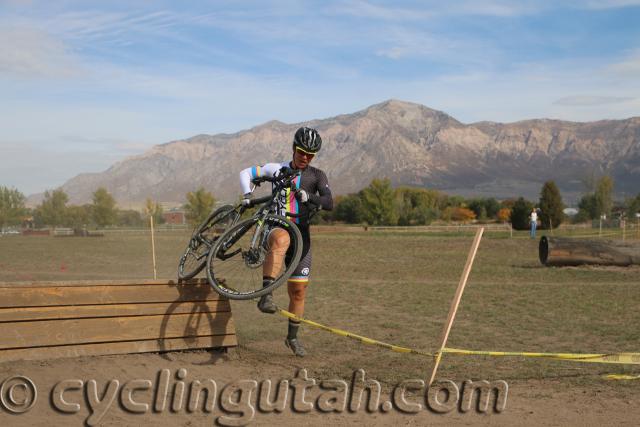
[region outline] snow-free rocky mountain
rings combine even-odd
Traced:
[[[290,124],[273,121],[233,134],[203,135],[158,145],[143,154],[120,161],[104,172],[77,175],[62,186],[73,204],[90,202],[92,193],[101,185],[112,193],[120,206],[141,206],[147,197],[162,202],[184,203],[187,192],[203,187],[213,193],[217,199],[233,201],[239,196],[238,172],[246,167],[271,161],[284,161],[291,158],[291,140],[296,129],[302,125],[316,127],[323,137],[323,148],[312,164],[326,171],[334,194],[355,192],[368,185],[373,178],[389,177],[393,184],[439,189],[451,194],[490,196],[501,198],[523,196],[537,200],[542,182],[554,179],[566,198],[574,199],[583,191],[585,178],[606,173],[614,177],[618,194],[634,195],[640,191],[640,117],[583,123],[543,119],[504,124],[491,122],[464,124],[444,113],[418,104],[394,100],[389,100],[358,112],[320,120]],[[34,195],[29,199],[34,204],[42,195]]]

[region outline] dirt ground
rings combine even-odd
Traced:
[[[445,356],[437,377],[461,385],[466,379],[508,382],[507,406],[500,413],[471,410],[464,413],[455,407],[443,415],[426,408],[424,390],[406,394],[410,403],[423,405],[415,414],[402,413],[397,407],[379,407],[375,412],[340,410],[340,395],[351,402],[351,396],[314,386],[308,393],[316,408],[301,414],[288,405],[283,412],[265,412],[259,407],[257,389],[266,381],[292,380],[303,368],[317,383],[341,380],[349,386],[354,372],[363,368],[367,377],[381,382],[383,403],[390,400],[394,386],[404,381],[428,377],[433,363],[430,358],[393,352],[306,327],[300,332],[310,354],[303,359],[293,357],[283,344],[286,322],[281,316],[265,316],[256,310],[253,302],[233,302],[232,307],[240,346],[228,354],[200,351],[11,362],[0,363],[0,385],[4,385],[0,407],[0,426],[45,425],[168,425],[416,425],[637,425],[640,418],[640,380],[613,381],[602,378],[610,373],[640,376],[639,365],[601,365],[536,359]],[[539,266],[536,241],[487,236],[483,240],[449,340],[449,346],[479,350],[569,352],[639,352],[640,290],[639,268],[586,267],[562,269]],[[428,351],[434,351],[473,236],[431,236],[416,234],[322,234],[314,236],[314,273],[307,297],[306,316],[312,320],[390,343]],[[150,254],[147,235],[124,235],[93,239],[17,238],[0,239],[0,281],[150,278]],[[175,277],[175,265],[188,236],[181,234],[160,234],[156,238],[159,277]],[[218,399],[210,413],[199,406],[189,413],[190,386],[212,379],[217,384]],[[164,409],[158,404],[159,372],[169,370],[168,394],[178,396],[181,382],[185,384],[183,404],[171,412],[168,400]],[[13,402],[28,404],[29,388],[15,385],[15,376],[27,376],[37,388],[37,400],[27,413],[13,415],[7,408]],[[256,380],[258,387],[243,393],[227,393],[228,404],[222,404],[221,395],[235,384],[249,386]],[[338,412],[322,412],[318,401],[329,393]],[[275,295],[278,304],[286,305],[286,290],[280,288]],[[240,406],[244,398],[251,397],[255,414]],[[126,409],[130,390],[133,402],[148,405]],[[56,405],[70,411],[74,403],[79,407],[70,414],[54,409]],[[55,398],[64,387],[63,403]]]
[[[81,390],[69,389],[64,394],[65,402],[80,404],[78,413],[66,414],[54,409],[50,397],[55,394],[54,386],[64,380],[81,379],[85,384],[94,379],[98,386],[98,396],[105,392],[107,381],[118,380],[122,386],[128,381],[145,378],[158,384],[158,372],[167,368],[171,373],[171,387],[178,382],[174,376],[181,368],[187,371],[184,380],[187,390],[193,380],[214,379],[219,391],[226,385],[238,380],[275,381],[294,378],[298,369],[307,368],[308,377],[319,381],[337,379],[320,377],[314,374],[318,360],[297,359],[283,352],[277,356],[277,360],[256,364],[253,357],[243,357],[249,350],[242,347],[228,355],[201,351],[160,354],[88,357],[28,362],[13,362],[0,365],[0,379],[22,374],[32,380],[38,391],[36,403],[27,413],[15,415],[4,410],[0,412],[0,426],[98,425],[105,426],[140,425],[145,426],[175,426],[232,425],[239,420],[241,414],[224,412],[217,401],[212,412],[207,413],[201,408],[190,413],[184,408],[171,412],[169,403],[161,413],[151,409],[140,415],[124,409],[117,396],[112,404],[94,412],[105,414],[98,420],[90,418],[89,406]],[[406,414],[394,408],[387,412],[381,410],[371,413],[362,408],[357,412],[326,413],[316,409],[306,413],[297,413],[290,408],[281,413],[266,413],[256,410],[255,416],[243,415],[240,424],[261,425],[497,425],[513,426],[620,425],[636,425],[640,416],[640,404],[637,391],[630,397],[609,396],[605,390],[586,390],[564,386],[561,379],[551,380],[510,380],[506,406],[500,414],[491,409],[485,414],[472,410],[464,414],[455,409],[445,414],[438,414],[425,408],[414,414]],[[155,393],[146,390],[136,392],[134,401],[151,405]],[[383,384],[382,401],[389,398],[389,387]],[[13,400],[19,402],[26,398],[17,389]],[[409,402],[420,403],[420,395],[410,395]],[[311,390],[308,400],[313,402],[319,391]]]

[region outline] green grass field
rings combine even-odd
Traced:
[[[539,265],[536,242],[519,233],[511,240],[506,233],[490,233],[482,241],[449,341],[449,347],[483,350],[548,352],[640,352],[640,268],[585,267],[547,268]],[[370,232],[366,233],[316,233],[313,237],[313,263],[311,283],[307,293],[306,318],[389,343],[434,352],[472,241],[472,235]],[[153,278],[150,237],[142,233],[124,233],[92,238],[69,238],[4,236],[0,238],[0,281],[19,281]],[[444,357],[439,377],[457,379],[501,379],[516,381],[547,379],[582,387],[610,388],[612,394],[638,385],[639,381],[609,383],[600,377],[605,373],[640,373],[640,366],[603,365],[520,358],[463,357],[450,355]],[[301,334],[311,356],[304,359],[304,365],[330,376],[349,376],[354,369],[363,368],[377,378],[390,384],[400,379],[428,377],[432,364],[431,358],[395,353],[307,327]],[[287,321],[279,316],[268,316],[258,312],[253,301],[233,303],[241,357],[253,362],[288,365],[292,363],[282,343]],[[159,278],[174,278],[177,262],[189,235],[184,232],[165,232],[155,235]],[[283,308],[287,305],[286,289],[279,288],[275,298]]]

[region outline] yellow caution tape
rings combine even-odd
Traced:
[[[304,323],[317,328],[325,330],[338,335],[354,339],[366,344],[374,345],[389,349],[390,350],[401,353],[411,353],[429,357],[434,357],[434,354],[430,353],[390,344],[355,334],[339,329],[326,326],[318,323],[298,316],[285,310],[278,308],[278,313],[285,317]]]
[[[603,376],[605,379],[614,380],[635,380],[640,379],[640,375],[636,375],[618,374],[611,374]]]
[[[623,353],[601,354],[584,354],[562,353],[542,353],[520,352],[507,352],[481,351],[465,350],[461,349],[445,348],[442,353],[465,355],[507,356],[535,357],[536,358],[547,358],[559,360],[567,360],[581,362],[619,364],[640,364],[640,353]]]
[[[587,354],[561,353],[506,352],[486,351],[479,351],[449,348],[445,348],[439,353],[430,353],[399,346],[383,342],[318,323],[298,316],[285,310],[278,308],[278,313],[283,316],[329,332],[342,336],[357,340],[365,344],[376,345],[400,353],[411,353],[429,357],[438,357],[445,353],[463,355],[474,355],[495,356],[499,357],[506,356],[512,356],[542,358],[569,361],[615,364],[640,364],[640,353]],[[631,380],[640,379],[640,375],[612,374],[604,376],[606,379],[615,380]]]

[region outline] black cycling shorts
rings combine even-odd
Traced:
[[[312,256],[310,237],[309,226],[307,225],[297,225],[302,235],[303,245],[302,254],[299,262],[289,279],[290,282],[307,284],[309,280],[311,270]],[[287,251],[287,257],[290,257],[290,251]]]

